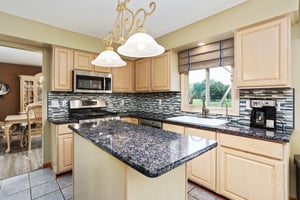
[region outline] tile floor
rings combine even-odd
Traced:
[[[71,173],[63,175],[55,179],[49,167],[44,169],[40,169],[35,171],[24,174],[1,180],[0,181],[0,199],[3,200],[72,200],[72,177]]]
[[[60,176],[56,180],[49,168],[43,168],[35,171],[5,179],[0,180],[0,199],[3,200],[72,200],[72,174],[70,173]],[[224,198],[204,189],[193,183],[189,181],[188,186],[188,200],[226,200]]]
[[[219,196],[216,194],[207,190],[206,190],[191,182],[189,182],[188,185],[188,199],[186,200],[226,200],[226,198]]]

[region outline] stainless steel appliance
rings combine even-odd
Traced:
[[[97,125],[102,121],[115,120],[119,120],[120,118],[117,113],[106,111],[107,106],[106,101],[102,99],[83,99],[79,100],[75,99],[77,100],[71,100],[70,102],[70,106],[69,111],[70,117],[78,120],[80,124],[84,123],[88,123],[93,125]]]
[[[146,119],[139,119],[139,124],[142,125],[149,126],[157,128],[162,129],[162,123],[159,121],[152,120]]]
[[[256,99],[252,99],[250,104],[252,109],[251,114],[250,122],[250,126],[263,128],[274,129],[276,128],[276,101],[274,100]]]
[[[73,92],[76,93],[111,93],[112,91],[112,74],[102,73],[93,72],[77,70],[73,70]]]

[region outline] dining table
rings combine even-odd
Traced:
[[[11,152],[10,151],[10,135],[9,131],[12,125],[15,124],[27,124],[27,117],[26,113],[20,113],[22,114],[14,115],[7,115],[5,119],[4,120],[5,123],[4,128],[4,132],[6,140],[7,145],[7,149],[4,151],[7,153]],[[21,146],[22,148],[22,144],[20,144]]]

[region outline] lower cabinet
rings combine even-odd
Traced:
[[[162,128],[166,130],[209,139],[215,140],[219,143],[217,147],[195,158],[188,163],[188,179],[223,196],[233,200],[258,200],[262,199],[283,200],[288,200],[289,193],[288,188],[288,175],[290,148],[289,143],[268,141],[259,139],[227,134],[190,127],[164,123]]]
[[[63,172],[68,171],[72,169],[73,157],[73,133],[69,133],[67,134],[59,135],[58,138],[58,172]]]
[[[56,174],[60,174],[72,170],[73,162],[73,132],[68,127],[69,124],[63,124],[59,125],[51,124],[51,150],[52,148],[51,157],[51,162],[52,168],[55,173]]]
[[[211,190],[215,191],[216,189],[216,148],[213,149],[195,158],[189,162],[188,163],[188,179]],[[209,139],[216,140],[216,132],[212,131],[203,130],[194,128],[190,128],[186,127],[185,130],[185,134],[204,138]]]
[[[224,134],[219,134],[219,139],[218,158],[219,156],[218,171],[219,193],[231,199],[242,200],[246,199],[249,200],[263,199],[282,200],[288,200],[288,167],[289,147],[287,143],[279,143],[260,140]]]
[[[135,124],[138,124],[138,119],[133,117],[122,117],[121,120],[124,121]]]

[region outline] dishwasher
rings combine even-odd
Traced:
[[[145,119],[141,119],[140,117],[139,121],[139,125],[150,126],[155,128],[162,129],[162,122],[154,120]]]

